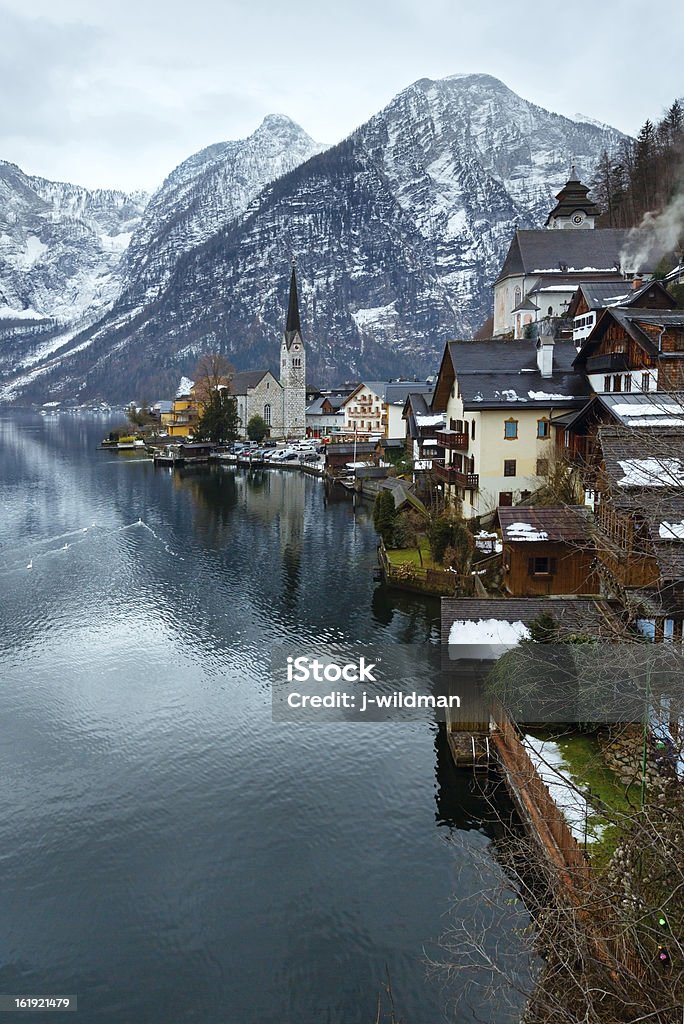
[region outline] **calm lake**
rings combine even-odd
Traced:
[[[517,939],[495,855],[493,814],[479,779],[452,769],[436,723],[273,724],[267,670],[272,644],[378,640],[411,645],[417,671],[428,671],[428,650],[439,641],[439,604],[386,591],[373,578],[376,540],[369,507],[327,502],[321,481],[288,471],[161,470],[138,457],[95,450],[112,423],[105,419],[25,414],[0,418],[0,994],[77,994],[77,1016],[35,1012],[30,1019],[101,1024],[375,1024],[380,995],[383,1021],[390,1020],[387,977],[401,1024],[510,1022],[503,1000],[465,982],[427,974],[426,959],[445,957],[438,940],[474,912],[488,928],[487,943],[515,952]],[[489,908],[477,894],[486,887],[498,906]]]

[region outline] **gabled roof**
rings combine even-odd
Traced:
[[[684,310],[674,309],[659,309],[616,306],[604,309],[573,362],[576,367],[583,366],[587,357],[602,338],[605,331],[609,327],[611,320],[622,326],[628,336],[651,356],[657,356],[659,352],[658,346],[654,343],[649,333],[641,328],[641,324],[663,329],[667,327],[680,327],[684,330]]]
[[[512,409],[524,407],[546,409],[559,406],[583,405],[590,394],[590,387],[586,378],[573,370],[572,364],[576,351],[571,341],[556,341],[554,348],[552,377],[542,378],[537,365],[535,342],[525,339],[496,339],[483,341],[449,341],[446,350],[456,377],[465,410],[476,411],[488,408],[503,408]],[[440,377],[444,367],[443,361]]]
[[[497,514],[502,531],[502,541],[510,543],[558,543],[587,544],[591,538],[590,532],[591,514],[586,506],[541,507],[498,507]]]
[[[312,402],[306,409],[306,415],[325,415],[342,414],[342,406],[347,396],[340,394],[332,394],[324,393]],[[328,402],[332,408],[332,412],[324,413],[323,406]]]
[[[447,644],[452,624],[456,621],[476,622],[494,620],[505,622],[521,622],[528,626],[543,613],[550,613],[558,623],[561,633],[589,631],[592,636],[613,636],[619,629],[619,625],[611,614],[607,603],[599,599],[591,600],[566,597],[546,596],[542,598],[463,598],[457,599],[443,598],[441,604],[441,642]]]
[[[256,370],[254,371],[245,371],[234,374],[231,380],[230,387],[231,394],[238,396],[247,395],[248,391],[258,386],[264,377],[272,371],[266,370]]]
[[[579,285],[568,310],[568,316],[573,317],[581,296],[590,310],[598,310],[608,307],[618,306],[623,307],[639,306],[647,300],[643,308],[651,308],[648,304],[648,300],[656,296],[672,308],[677,307],[677,302],[660,281],[652,280],[646,282],[637,288],[633,288],[630,282],[623,279],[621,284],[617,281],[604,281],[582,282]]]
[[[516,230],[496,283],[510,276],[519,275],[586,273],[602,273],[619,274],[621,253],[629,235],[631,244],[638,245],[638,229],[608,229],[555,230],[551,229]],[[650,274],[655,268],[648,258],[641,267],[629,269]],[[648,232],[643,231],[645,241]]]
[[[647,428],[651,429],[680,427],[684,428],[684,393],[632,392],[628,393],[603,393],[595,395],[595,401],[607,410],[616,423],[633,428]]]
[[[527,295],[517,306],[515,306],[512,312],[525,311],[539,311],[540,307],[535,304]]]

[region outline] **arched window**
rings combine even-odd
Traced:
[[[263,417],[265,422],[267,426],[271,427],[271,407],[270,402],[264,405]]]
[[[520,286],[516,286],[514,292],[514,308],[520,304],[522,298],[522,294]]]

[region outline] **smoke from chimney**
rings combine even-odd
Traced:
[[[637,276],[637,272],[648,267],[652,269],[664,255],[677,249],[680,237],[684,234],[684,193],[678,193],[660,213],[646,212],[638,228],[630,230],[625,244],[619,255],[620,267],[624,275],[628,277]]]

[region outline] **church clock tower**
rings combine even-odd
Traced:
[[[286,437],[304,437],[306,433],[306,359],[301,330],[295,265],[293,263],[291,276],[287,320],[281,348],[280,371],[280,382],[283,389],[283,429]]]
[[[566,184],[556,196],[557,204],[550,213],[545,224],[546,228],[559,229],[586,229],[595,227],[595,220],[600,212],[597,206],[588,196],[589,188],[581,183],[577,177],[573,165],[570,177]]]

